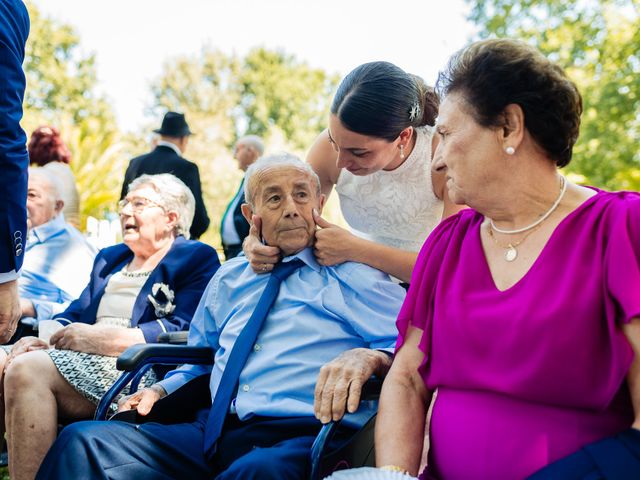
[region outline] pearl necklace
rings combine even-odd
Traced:
[[[489,235],[496,245],[501,248],[505,250],[504,255],[504,259],[508,262],[512,262],[518,257],[518,253],[517,248],[526,238],[537,230],[538,225],[523,236],[519,241],[513,243],[509,243],[507,246],[501,245],[494,235],[493,230],[490,226],[488,230]]]
[[[543,215],[537,220],[531,224],[527,226],[518,229],[510,230],[506,230],[498,228],[494,223],[492,219],[489,219],[491,228],[498,233],[510,235],[524,232],[529,230],[539,225],[545,220],[556,210],[560,203],[567,189],[567,182],[564,176],[560,176],[561,186],[559,195],[556,200],[547,212]]]

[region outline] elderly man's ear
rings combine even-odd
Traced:
[[[252,219],[253,215],[253,210],[250,204],[244,202],[241,206],[241,211],[245,219],[246,219],[250,226],[254,225]]]
[[[60,212],[62,212],[64,205],[64,201],[60,199],[58,200],[56,200],[55,207],[55,212],[57,216]]]
[[[321,216],[325,205],[326,201],[327,198],[325,194],[320,194],[319,198],[318,207],[314,209],[317,214]]]

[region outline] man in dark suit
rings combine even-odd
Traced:
[[[227,260],[236,256],[242,251],[242,242],[249,232],[249,225],[241,211],[241,205],[245,203],[244,190],[244,177],[238,189],[238,190],[226,209],[221,222],[221,237],[224,253]],[[247,135],[238,140],[234,148],[234,157],[238,162],[239,167],[244,173],[264,152],[264,144],[260,137],[253,135]]]
[[[210,221],[202,197],[200,177],[197,165],[185,159],[182,155],[186,149],[191,132],[183,114],[169,111],[164,117],[161,128],[153,131],[161,136],[152,152],[132,159],[126,171],[120,199],[126,195],[128,186],[134,179],[144,174],[171,173],[184,182],[191,190],[195,198],[196,203],[195,214],[190,231],[191,238],[198,239],[208,228]]]
[[[12,336],[21,314],[17,285],[17,279],[22,266],[24,249],[26,242],[26,208],[28,156],[26,146],[26,136],[19,123],[22,117],[22,104],[25,88],[25,77],[22,66],[25,55],[25,45],[29,32],[30,24],[27,9],[21,0],[0,0],[0,173],[0,189],[3,193],[3,197],[0,201],[0,343],[6,343]]]

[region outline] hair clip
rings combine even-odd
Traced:
[[[420,107],[418,103],[416,102],[411,109],[409,115],[409,119],[410,121],[414,121],[420,114]]]

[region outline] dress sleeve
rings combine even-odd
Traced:
[[[628,193],[625,199],[624,206],[619,217],[612,230],[608,246],[607,267],[607,274],[606,279],[608,291],[616,306],[618,320],[626,324],[635,318],[640,318],[640,195]]]
[[[396,324],[399,333],[396,345],[396,353],[404,342],[407,331],[410,326],[423,330],[420,348],[428,358],[430,341],[434,293],[436,289],[441,262],[451,238],[455,231],[462,213],[461,212],[444,220],[434,229],[425,242],[419,254],[413,271],[409,289],[405,300],[401,308]]]

